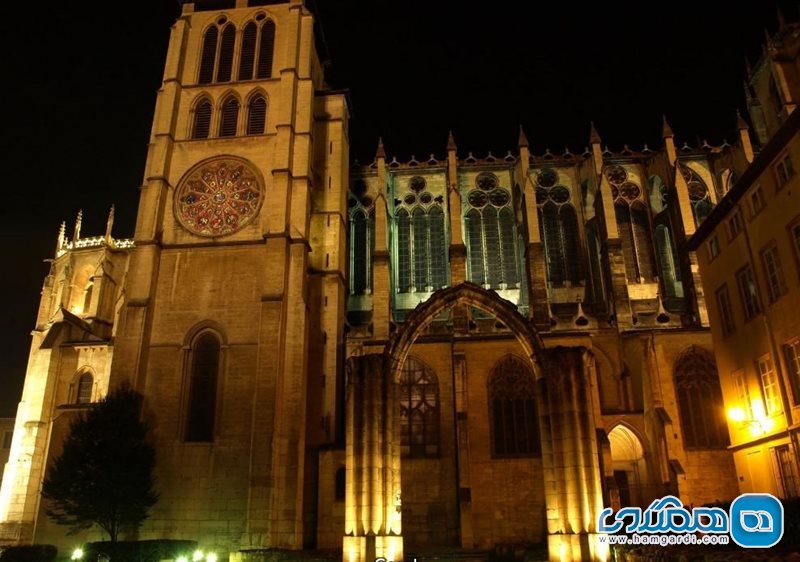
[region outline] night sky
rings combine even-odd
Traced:
[[[590,8],[574,2],[488,2],[480,4],[442,0],[317,0],[332,64],[327,77],[333,88],[349,88],[353,105],[350,135],[353,158],[369,163],[381,134],[389,154],[402,159],[444,154],[448,130],[452,128],[461,153],[502,155],[515,148],[519,123],[524,125],[534,153],[582,151],[587,142],[590,119],[610,148],[660,146],[661,114],[666,113],[680,143],[706,137],[712,144],[733,139],[736,108],[743,109],[744,56],[757,59],[766,29],[776,29],[776,1],[714,2],[596,2]],[[17,3],[1,37],[5,85],[2,136],[4,192],[0,210],[0,251],[5,265],[0,284],[5,306],[0,343],[0,415],[13,416],[21,391],[42,282],[48,268],[44,260],[53,257],[59,222],[67,220],[69,235],[78,209],[84,209],[83,235],[102,235],[109,206],[117,205],[115,236],[132,235],[156,92],[159,88],[170,27],[179,13],[178,0],[143,0],[120,3],[97,2]],[[790,17],[797,14],[796,2],[779,2]]]

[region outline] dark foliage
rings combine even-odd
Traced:
[[[98,524],[114,542],[122,529],[135,530],[147,518],[149,509],[158,500],[154,488],[154,476],[155,454],[153,446],[145,440],[149,429],[139,418],[142,397],[129,387],[123,386],[111,392],[108,396],[72,422],[60,456],[55,459],[43,484],[43,496],[48,499],[47,513],[56,523],[70,527],[73,533]]]
[[[37,545],[12,546],[5,548],[0,551],[0,562],[50,562],[54,561],[57,555],[57,549],[54,545],[41,544]]]
[[[197,546],[196,541],[160,539],[162,540],[109,542],[100,542],[88,543],[84,548],[84,559],[90,561],[97,560],[99,554],[104,554],[114,562],[158,562],[162,560],[175,559],[182,554],[190,559]]]

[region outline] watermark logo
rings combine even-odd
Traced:
[[[597,522],[598,532],[602,534],[626,533],[632,536],[607,537],[609,544],[727,544],[729,536],[737,544],[746,548],[766,548],[776,545],[783,536],[784,510],[780,500],[769,494],[741,494],[732,503],[728,511],[718,507],[702,507],[687,509],[678,497],[670,495],[653,501],[644,511],[637,507],[625,507],[615,514],[610,507],[602,511]]]
[[[746,548],[767,548],[776,545],[783,536],[784,510],[783,506],[779,500],[770,494],[747,493],[739,496],[732,503],[730,509],[730,531],[731,537],[736,544]]]

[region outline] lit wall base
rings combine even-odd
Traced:
[[[607,544],[599,542],[599,534],[593,533],[578,533],[574,534],[552,534],[548,536],[549,562],[605,562],[608,558],[609,552]]]
[[[33,530],[34,524],[31,522],[18,522],[6,521],[0,523],[0,545],[6,545],[31,544],[33,541]]]
[[[388,562],[399,562],[403,560],[403,537],[398,535],[380,536],[371,535],[369,536],[347,536],[343,537],[343,562],[373,562],[381,557]]]

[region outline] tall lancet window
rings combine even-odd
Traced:
[[[658,224],[655,229],[655,234],[656,246],[660,268],[663,294],[668,301],[672,299],[683,298],[683,286],[681,282],[680,266],[669,227],[664,224]]]
[[[219,137],[228,137],[236,135],[238,126],[238,120],[240,105],[239,101],[234,95],[229,95],[223,102],[221,106],[221,114],[219,128]]]
[[[349,287],[351,296],[369,295],[372,291],[372,254],[374,250],[374,207],[372,199],[367,192],[366,182],[358,179],[353,185],[348,201],[350,224],[349,240],[350,248],[350,272]]]
[[[185,427],[185,440],[191,442],[209,442],[214,440],[214,433],[218,377],[220,365],[221,347],[220,340],[213,332],[205,331],[194,338],[189,355],[189,380],[187,417]]]
[[[219,38],[219,28],[215,25],[213,25],[206,30],[204,35],[200,60],[200,66],[198,80],[198,84],[210,84],[213,80],[217,53],[217,49]]]
[[[520,359],[512,355],[508,355],[497,363],[489,375],[488,384],[492,453],[494,457],[538,456],[541,451],[536,403],[535,382],[532,372]]]
[[[605,171],[606,177],[611,185],[611,189],[618,230],[625,264],[626,276],[629,282],[652,283],[656,275],[653,245],[651,231],[650,215],[647,206],[643,200],[641,188],[629,178],[628,171],[621,166],[609,166]]]
[[[560,184],[558,171],[552,168],[545,168],[536,173],[536,198],[538,210],[540,234],[544,246],[548,283],[557,287],[577,285],[581,279],[581,261],[579,251],[579,232],[577,216],[572,200],[570,189]]]
[[[248,102],[247,115],[247,123],[246,134],[251,135],[264,134],[266,125],[267,105],[267,101],[263,94],[259,93],[252,96]]]
[[[467,192],[466,197],[467,204],[464,217],[465,233],[468,254],[469,280],[486,288],[501,289],[518,289],[520,285],[520,256],[517,246],[517,229],[511,191],[507,188],[501,186],[498,176],[493,173],[485,172],[476,176],[475,187]]]
[[[715,362],[710,352],[696,346],[691,346],[679,355],[674,364],[674,381],[685,448],[725,448],[729,443],[721,390]]]
[[[408,355],[401,370],[398,388],[400,396],[400,414],[401,452],[408,457],[424,457],[437,456],[439,452],[439,391],[438,378],[432,369],[420,360]]]
[[[399,197],[395,199],[394,227],[395,273],[395,285],[397,293],[429,293],[447,286],[448,282],[448,265],[444,199],[442,195],[434,195],[427,187],[427,182],[422,176],[414,176],[407,181],[407,189],[399,189]]]
[[[210,100],[204,96],[195,104],[194,119],[192,129],[191,138],[196,139],[205,139],[209,137],[211,125],[212,111],[212,104]]]
[[[230,82],[232,75],[233,60],[236,34],[236,30],[234,25],[230,23],[223,28],[221,36],[219,55],[219,59],[217,67],[217,82]]]
[[[272,77],[272,70],[274,53],[275,35],[275,24],[272,20],[267,20],[262,24],[259,38],[259,42],[257,68],[257,78],[268,78]]]
[[[680,172],[687,184],[689,197],[691,203],[695,225],[699,227],[713,209],[713,205],[708,188],[698,173],[688,166],[679,163],[678,168]]]

